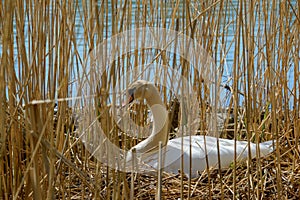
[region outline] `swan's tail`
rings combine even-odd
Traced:
[[[271,153],[275,150],[276,146],[275,147],[276,143],[276,140],[268,140],[270,141],[263,142],[259,144],[260,146],[260,150],[261,156],[266,156],[266,155]]]

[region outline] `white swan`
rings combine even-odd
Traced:
[[[219,154],[222,168],[228,167],[234,160],[234,140],[222,139],[209,136],[202,136],[198,135],[176,138],[168,141],[168,115],[157,89],[152,83],[144,80],[138,80],[129,86],[128,92],[130,104],[134,99],[141,100],[145,99],[150,108],[153,115],[154,124],[153,125],[153,131],[149,137],[130,149],[127,155],[127,163],[130,165],[133,156],[133,152],[136,152],[137,161],[139,162],[139,166],[147,170],[152,169],[156,170],[158,167],[158,147],[160,140],[164,148],[164,158],[163,171],[170,173],[177,173],[181,168],[181,160],[183,157],[183,172],[187,177],[194,178],[198,176],[198,172],[204,171],[207,167],[218,167],[218,157],[217,140],[219,140]],[[236,141],[236,151],[237,161],[245,159],[249,156],[248,151],[249,149],[247,141]],[[269,154],[274,150],[273,145],[275,141],[268,141],[259,144],[260,154],[262,156]],[[251,154],[252,158],[256,157],[256,144],[250,143]],[[206,154],[208,161],[208,166],[206,162]]]

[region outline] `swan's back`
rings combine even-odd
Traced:
[[[204,171],[207,167],[218,167],[218,157],[217,138],[208,136],[186,136],[181,138],[176,138],[169,141],[165,149],[164,164],[164,171],[169,173],[173,173],[177,174],[181,167],[181,157],[183,157],[184,169],[184,173],[188,176],[191,174],[191,178],[197,177],[199,172]],[[221,168],[227,168],[234,160],[234,140],[223,139],[219,138]],[[247,141],[236,141],[236,151],[237,161],[247,159],[249,150]],[[267,141],[259,145],[260,149],[260,156],[266,155],[270,153],[274,150],[272,147],[273,141]],[[157,153],[143,159],[144,164],[153,169],[157,169],[158,164],[157,159]],[[252,158],[256,157],[256,144],[250,142],[251,156]],[[207,166],[206,159],[207,154],[208,164]],[[190,168],[190,161],[192,165]],[[189,173],[190,169],[191,169],[191,173]]]

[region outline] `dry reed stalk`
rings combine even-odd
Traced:
[[[6,83],[6,79],[7,73],[8,68],[13,68],[13,63],[11,63],[12,57],[11,53],[12,53],[11,49],[13,45],[12,37],[11,33],[13,26],[12,21],[12,17],[13,2],[6,1],[1,3],[4,8],[2,13],[1,11],[1,15],[7,19],[7,20],[1,23],[1,27],[4,29],[1,32],[1,43],[3,50],[1,57],[1,65],[0,74],[1,78],[0,82],[1,92],[0,90],[1,96],[1,106],[0,110],[1,114],[0,118],[1,122],[0,128],[1,130],[1,142],[0,155],[1,173],[2,177],[6,174],[8,169],[12,175],[13,169],[7,168],[9,166],[3,161],[8,157],[6,152],[7,146],[6,148],[7,128],[5,125],[8,119],[6,114],[7,110],[6,87],[7,87]],[[6,179],[2,178],[0,190],[1,196],[5,199],[9,198],[8,194],[12,193],[15,189],[15,185],[12,184],[16,181],[11,180],[17,177],[11,176]],[[12,155],[11,152],[9,152],[9,155]],[[7,170],[5,172],[5,167]],[[14,174],[15,176],[15,171]]]
[[[157,190],[156,199],[162,199],[163,195],[162,197],[162,185],[163,167],[162,169],[164,161],[163,158],[163,154],[162,143],[160,140],[159,144],[158,161],[158,173],[157,186]]]
[[[239,68],[240,60],[239,55],[240,43],[241,21],[242,17],[240,13],[238,19],[236,22],[236,26],[237,28],[235,33],[234,36],[236,38],[233,65],[233,81],[234,79],[233,86],[233,98],[234,112],[233,110],[234,116],[234,140],[236,141],[237,140],[237,136],[239,132],[238,127],[238,113],[239,97],[238,92],[237,92],[239,88],[239,75],[240,71]],[[236,167],[234,167],[233,174],[233,198],[235,199],[237,195],[237,191],[236,190],[237,186],[236,179],[237,181],[237,176]],[[238,155],[234,154],[234,160],[233,165],[237,167],[237,161],[236,163],[237,156]],[[236,142],[234,144],[234,151],[236,151]]]

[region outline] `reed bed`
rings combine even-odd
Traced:
[[[5,0],[0,2],[0,34],[1,56],[0,79],[0,179],[0,198],[5,199],[154,199],[157,193],[158,177],[120,172],[105,166],[91,155],[79,139],[71,103],[68,99],[78,94],[73,83],[81,84],[85,61],[92,51],[107,38],[129,29],[141,27],[156,27],[172,29],[196,39],[213,59],[222,73],[222,85],[226,95],[223,103],[227,106],[228,117],[222,131],[222,137],[255,142],[276,139],[276,151],[265,158],[248,160],[240,163],[233,163],[231,167],[223,170],[211,169],[201,173],[199,178],[190,180],[180,175],[163,174],[161,178],[161,197],[165,199],[300,199],[300,115],[299,92],[300,18],[299,1],[219,1],[153,1],[141,0],[134,2],[124,0],[116,1],[48,1],[17,1]],[[178,69],[187,78],[191,73],[188,61],[165,52],[141,50],[122,55],[123,49],[117,49],[121,56],[112,63],[112,70],[104,73],[99,79],[99,119],[110,140],[124,148],[128,148],[137,142],[135,138],[128,137],[118,129],[109,115],[109,103],[117,99],[111,95],[111,88],[127,70],[139,73],[138,67],[151,62]],[[205,121],[209,91],[203,80],[194,78],[193,85],[200,101],[200,109],[201,123],[197,134],[204,134],[207,127]],[[161,92],[168,109],[176,114],[172,119],[173,132],[180,122],[180,105],[172,105],[173,97],[166,92],[166,88],[160,87]],[[146,123],[145,108],[141,116],[133,116],[141,123]],[[163,75],[157,70],[155,75],[160,79]],[[135,111],[142,110],[142,106],[134,106]],[[226,59],[232,64],[228,69]]]

